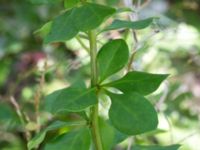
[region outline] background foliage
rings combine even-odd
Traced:
[[[57,43],[50,45],[43,44],[42,38],[46,33],[33,34],[46,22],[54,18],[60,10],[64,9],[63,2],[47,4],[40,5],[38,4],[33,5],[30,1],[18,0],[9,1],[5,0],[1,0],[0,5],[0,136],[0,148],[4,150],[19,150],[26,149],[26,137],[30,137],[29,132],[33,137],[38,128],[36,123],[39,115],[42,130],[55,119],[43,109],[44,96],[56,90],[69,85],[74,84],[78,81],[85,81],[88,85],[90,74],[87,53],[81,47],[81,45],[76,38],[65,43]],[[134,68],[138,70],[144,70],[149,72],[162,73],[169,73],[170,77],[154,94],[149,97],[159,112],[159,129],[154,132],[143,135],[136,136],[134,139],[134,145],[141,144],[155,144],[168,145],[176,143],[182,144],[181,150],[197,150],[200,138],[199,129],[200,99],[200,61],[199,63],[200,46],[199,42],[200,38],[199,29],[200,31],[200,1],[196,0],[186,0],[174,1],[170,0],[162,1],[152,1],[139,12],[139,18],[144,19],[148,17],[157,16],[160,18],[157,24],[144,30],[138,31],[138,37],[144,46],[141,48],[135,56]],[[121,133],[117,133],[110,127],[109,123],[101,121],[101,126],[104,133],[110,132],[109,137],[104,137],[105,141],[112,141],[113,145],[107,144],[106,146],[109,150],[115,143],[120,143],[115,149],[125,149],[131,143],[132,138],[127,139]],[[106,42],[109,39],[124,36],[127,38],[129,48],[132,48],[132,35],[123,30],[119,32],[113,31],[100,37],[99,45]],[[73,125],[67,126],[59,122],[60,129],[55,131],[47,128],[41,136],[45,141],[49,141],[55,135],[64,133],[74,128]],[[55,118],[63,121],[75,121],[80,119],[84,114],[77,115],[71,113]],[[122,7],[124,2],[113,0],[95,0],[99,3],[105,3],[117,7]],[[102,118],[107,113],[105,108],[110,105],[104,100],[101,107],[102,113]],[[77,133],[67,134],[64,138],[69,138]],[[120,14],[122,18],[127,18],[125,13]],[[39,101],[41,104],[40,109],[36,108]],[[154,29],[161,31],[155,35]],[[27,132],[24,137],[24,125]],[[24,120],[20,120],[19,115],[23,116]],[[82,82],[78,82],[79,86],[83,86]],[[68,5],[64,7],[70,7],[74,4]],[[106,75],[111,74],[105,70]],[[107,98],[102,95],[102,100]],[[117,28],[114,24],[111,28]],[[86,145],[89,141],[83,141]],[[133,149],[139,149],[136,145]],[[85,132],[84,128],[80,134]],[[28,125],[23,121],[28,121]],[[46,133],[50,136],[45,137]],[[87,43],[84,39],[82,42]]]

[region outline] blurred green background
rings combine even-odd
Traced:
[[[36,118],[37,112],[34,104],[39,100],[41,104],[39,114],[42,127],[52,120],[52,116],[43,110],[43,105],[44,96],[53,91],[82,80],[88,83],[90,75],[89,58],[87,54],[76,39],[71,40],[65,43],[57,43],[49,45],[44,45],[42,41],[42,34],[35,34],[34,32],[64,9],[63,2],[39,5],[40,4],[33,4],[29,1],[23,0],[0,0],[0,150],[22,150],[26,149],[26,140],[24,136],[24,130],[22,122],[18,116],[17,107],[19,106],[20,111],[28,123],[24,123],[26,128],[34,136],[36,128]],[[155,144],[168,145],[178,143],[182,145],[181,150],[200,150],[200,0],[156,0],[144,1],[141,2],[146,4],[138,13],[139,19],[155,16],[160,18],[156,24],[144,30],[137,31],[139,41],[143,45],[136,54],[133,66],[137,70],[142,70],[154,73],[169,73],[170,76],[155,93],[149,96],[155,106],[159,112],[159,131],[138,136],[134,138],[134,143],[139,144]],[[123,31],[113,31],[99,36],[99,45],[112,38],[125,37],[131,49],[133,44],[132,34],[122,30]],[[96,2],[113,6],[114,7],[124,7],[123,0],[96,0]],[[119,144],[115,149],[125,149],[130,142],[130,137]],[[68,114],[58,118],[62,120],[72,120],[78,118],[72,114]],[[123,13],[120,17],[127,18],[127,13]],[[102,116],[107,112],[102,108]],[[83,38],[83,42],[87,45],[87,40]],[[108,105],[105,101],[102,106]],[[160,33],[155,33],[158,29]],[[62,129],[67,131],[68,129]]]

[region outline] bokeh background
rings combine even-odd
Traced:
[[[51,115],[43,111],[43,101],[45,95],[57,89],[68,86],[73,83],[81,80],[88,82],[90,77],[89,58],[77,39],[70,40],[65,43],[56,43],[49,45],[44,45],[42,39],[44,33],[36,31],[45,23],[56,16],[60,11],[64,9],[63,2],[38,5],[26,0],[0,0],[0,150],[22,150],[26,149],[26,139],[24,135],[27,131],[33,135],[37,129],[37,115],[39,115],[42,128],[52,119]],[[178,143],[182,145],[181,150],[200,150],[200,31],[200,0],[143,0],[144,5],[137,14],[139,19],[155,16],[160,18],[155,24],[148,28],[137,32],[138,39],[142,46],[135,55],[135,60],[133,65],[134,69],[139,70],[156,73],[169,73],[170,77],[161,86],[156,92],[149,96],[159,113],[159,130],[148,134],[138,136],[134,138],[129,138],[120,143],[115,149],[124,149],[129,143],[146,144],[155,144],[168,145]],[[122,30],[120,31],[114,31],[104,34],[99,37],[99,45],[110,39],[114,38],[125,37],[131,50],[134,44],[132,33]],[[95,0],[99,3],[105,4],[120,8],[124,6],[124,1],[116,0]],[[68,114],[58,119],[65,120],[77,119],[77,115]],[[129,12],[119,15],[123,18],[127,18]],[[83,38],[81,42],[88,44],[88,40]],[[38,102],[40,102],[40,109],[35,107]],[[20,120],[20,114],[26,119]],[[105,101],[101,106],[108,105]]]

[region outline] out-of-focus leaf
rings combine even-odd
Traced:
[[[2,102],[0,102],[0,122],[2,129],[9,130],[17,129],[21,129],[21,125],[22,127],[20,120],[15,111],[15,110],[6,103]],[[2,100],[1,98],[0,101]]]
[[[30,150],[34,148],[37,148],[42,141],[43,141],[45,137],[47,132],[54,130],[56,130],[63,127],[70,126],[78,126],[87,124],[83,121],[69,122],[58,121],[54,122],[51,124],[41,132],[38,134],[32,139],[28,142],[28,149]]]
[[[29,0],[31,3],[36,4],[53,4],[61,2],[63,0]]]
[[[89,150],[91,141],[90,133],[89,130],[84,128],[79,130],[70,132],[59,136],[52,140],[46,144],[44,150],[57,150],[55,149],[62,150]]]
[[[180,147],[180,145],[175,145],[165,146],[161,146],[157,145],[149,146],[136,145],[132,147],[132,150],[178,150]]]
[[[106,28],[102,30],[102,32],[106,31],[119,29],[123,29],[127,28],[136,30],[143,29],[147,27],[151,24],[152,24],[152,23],[155,18],[151,17],[153,18],[151,18],[146,19],[137,21],[132,22],[134,21],[120,20],[114,20],[111,25],[107,26]]]

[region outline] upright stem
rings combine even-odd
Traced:
[[[97,51],[96,33],[93,29],[93,31],[89,31],[88,36],[89,34],[90,49],[91,67],[91,86],[93,87],[97,86],[98,78],[97,65],[96,61]],[[91,127],[92,137],[94,142],[95,148],[97,150],[103,150],[103,148],[100,133],[99,129],[98,116],[98,104],[97,104],[91,108]],[[98,92],[97,93],[98,95]]]

